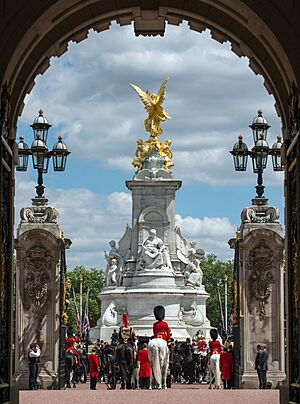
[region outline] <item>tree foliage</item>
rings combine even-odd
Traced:
[[[70,301],[67,312],[68,318],[67,326],[73,326],[74,330],[77,330],[76,315],[74,307],[73,291],[73,287],[76,295],[76,299],[78,310],[80,310],[79,306],[80,298],[80,276],[84,277],[83,278],[82,286],[83,304],[82,315],[84,319],[86,296],[89,288],[89,316],[91,327],[95,327],[98,319],[99,319],[101,312],[101,303],[98,296],[102,289],[104,284],[104,276],[103,271],[95,268],[87,269],[83,266],[77,266],[71,271],[67,272],[67,277],[69,281],[70,285]]]
[[[225,318],[225,278],[227,275],[228,294],[227,292],[228,300],[228,308],[227,313],[229,318],[232,305],[232,292],[233,270],[233,263],[229,261],[226,262],[218,260],[214,254],[208,254],[201,263],[201,267],[203,272],[203,283],[207,292],[210,296],[207,300],[207,316],[213,327],[220,328],[221,320],[221,313],[218,292],[219,289],[223,313]]]

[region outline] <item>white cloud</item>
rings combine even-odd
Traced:
[[[196,241],[198,246],[203,249],[207,253],[212,253],[217,255],[221,259],[232,259],[234,253],[230,249],[227,243],[230,238],[234,237],[236,228],[229,220],[227,217],[209,217],[197,218],[189,216],[183,217],[177,213],[176,218],[176,225],[179,226],[184,236],[190,241]]]
[[[101,196],[87,189],[82,188],[74,189],[55,189],[47,187],[46,192],[46,196],[49,200],[49,205],[56,208],[59,213],[61,227],[66,237],[72,239],[72,245],[70,251],[68,251],[68,266],[71,270],[75,265],[83,265],[87,267],[94,267],[103,268],[105,265],[104,255],[103,251],[109,249],[108,241],[114,239],[117,241],[121,238],[125,230],[127,223],[131,225],[131,195],[124,192],[115,192],[106,196]],[[22,207],[31,205],[31,199],[35,183],[22,178],[22,180],[16,182],[16,225],[19,225],[19,212]]]

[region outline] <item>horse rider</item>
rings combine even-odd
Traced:
[[[128,314],[126,313],[124,313],[122,319],[122,323],[124,324],[120,327],[119,331],[119,335],[118,338],[120,343],[123,343],[132,345],[132,347],[135,347],[135,335],[133,327],[130,327],[129,325]]]
[[[167,322],[163,321],[165,317],[165,309],[164,307],[159,305],[154,308],[154,314],[156,321],[153,326],[153,330],[154,338],[160,338],[164,339],[167,343],[170,341],[171,337],[171,333]]]
[[[119,364],[121,376],[122,378],[121,389],[125,388],[130,389],[131,387],[131,377],[133,370],[134,362],[136,353],[135,350],[135,335],[133,327],[129,326],[128,314],[124,312],[122,319],[123,325],[120,327],[119,332],[118,344],[116,348],[116,356],[115,354],[116,362]]]
[[[79,343],[80,341],[78,337],[74,336],[73,327],[69,327],[67,330],[66,346],[65,351],[67,354],[68,352],[75,356],[77,363],[78,367],[80,364],[80,356],[76,349],[75,348],[75,343]]]

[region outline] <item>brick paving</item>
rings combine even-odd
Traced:
[[[228,403],[233,404],[279,404],[279,390],[208,390],[207,385],[198,385],[174,384],[171,389],[165,390],[119,390],[119,386],[114,390],[108,390],[104,384],[97,385],[97,391],[91,391],[88,384],[81,384],[75,389],[70,389],[58,391],[48,391],[44,390],[34,391],[20,391],[20,404],[100,404],[193,404],[214,404],[219,403],[224,404]]]

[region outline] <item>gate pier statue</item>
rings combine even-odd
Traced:
[[[267,378],[272,384],[272,388],[277,388],[279,383],[286,379],[285,368],[284,333],[284,261],[283,257],[284,243],[282,228],[279,222],[279,210],[267,204],[268,199],[255,197],[252,201],[252,206],[243,210],[241,215],[242,223],[237,233],[237,238],[229,240],[230,247],[236,250],[236,263],[238,263],[238,283],[235,289],[235,308],[237,319],[236,325],[238,336],[235,347],[239,354],[239,360],[237,364],[236,374],[240,388],[258,388],[258,377],[255,368],[256,346],[260,344],[265,344],[269,353]]]
[[[28,389],[29,370],[28,365],[28,351],[31,343],[36,343],[41,347],[40,370],[38,378],[41,388],[58,388],[60,373],[60,334],[62,322],[62,282],[65,270],[65,249],[69,248],[70,240],[64,238],[58,220],[58,213],[56,209],[48,206],[46,197],[32,199],[32,206],[21,209],[20,214],[21,218],[15,242],[16,256],[16,331],[15,354],[15,383],[19,389]]]

